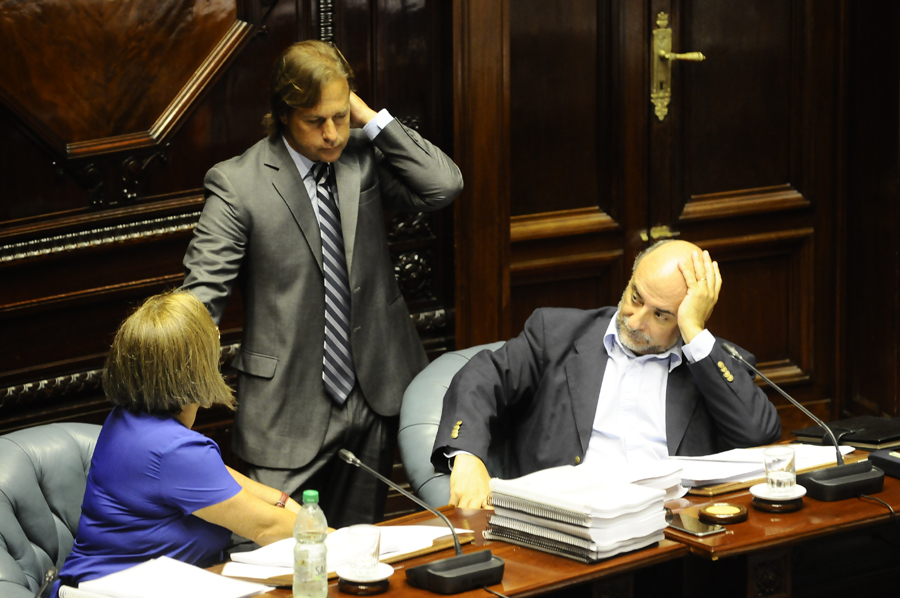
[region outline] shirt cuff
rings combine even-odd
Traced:
[[[715,343],[713,335],[705,328],[688,344],[683,345],[682,349],[684,354],[690,363],[695,363],[709,356]]]
[[[445,452],[444,455],[448,460],[448,468],[452,473],[453,465],[453,461],[456,456],[462,454],[471,455],[473,454],[469,452],[464,450],[456,450]]]
[[[383,129],[395,119],[386,109],[382,109],[377,113],[375,117],[368,122],[362,129],[370,140],[374,140]]]

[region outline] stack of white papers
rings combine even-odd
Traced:
[[[231,579],[167,557],[160,557],[127,569],[93,580],[81,582],[76,590],[65,586],[60,588],[60,598],[93,598],[97,597],[128,598],[242,598],[259,594],[269,591],[270,587],[260,584]]]
[[[231,554],[232,562],[227,563],[223,571],[223,575],[259,579],[293,574],[293,553],[295,542],[292,537],[271,544],[256,550]],[[381,526],[380,559],[383,560],[429,548],[433,545],[435,539],[450,535],[450,530],[445,526],[411,526]],[[341,528],[328,535],[326,540],[328,573],[332,573],[349,562],[352,554],[347,528]],[[474,533],[470,530],[456,529],[457,534]]]
[[[759,448],[735,449],[712,455],[693,457],[670,457],[669,461],[675,464],[682,469],[682,485],[688,487],[707,486],[732,482],[745,482],[765,477],[765,467],[762,453],[764,447]],[[797,471],[836,463],[836,455],[834,447],[802,444],[791,444],[797,453],[795,467]],[[855,448],[848,446],[840,446],[842,456],[853,452]]]
[[[593,467],[561,466],[540,471],[512,480],[491,479],[491,503],[496,511],[489,519],[490,528],[484,533],[487,539],[499,539],[587,562],[594,562],[624,552],[644,547],[663,539],[666,526],[664,504],[666,493],[664,489],[624,482],[619,479],[606,479]],[[658,471],[672,471],[669,465]],[[665,475],[645,478],[665,479]]]

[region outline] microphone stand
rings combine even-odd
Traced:
[[[818,426],[824,429],[835,447],[836,455],[836,466],[797,475],[797,483],[805,488],[809,496],[818,500],[829,502],[851,498],[864,494],[880,492],[883,488],[884,473],[867,460],[845,465],[838,442],[832,430],[821,420],[784,391],[745,359],[732,345],[723,342],[722,346],[728,354],[752,370],[792,404],[814,421]]]
[[[431,507],[423,501],[380,474],[362,462],[350,451],[343,449],[339,452],[340,458],[349,464],[364,470],[444,521],[450,529],[454,540],[456,556],[413,567],[406,570],[406,578],[410,585],[439,594],[454,594],[489,585],[495,585],[502,581],[504,570],[504,561],[487,550],[467,554],[463,554],[457,534],[453,526],[446,516]]]

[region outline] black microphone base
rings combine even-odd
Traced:
[[[856,497],[862,494],[878,493],[883,489],[884,473],[868,461],[860,461],[855,463],[842,465],[798,475],[796,480],[798,484],[806,488],[808,497],[827,502],[832,502]]]
[[[494,585],[502,581],[504,570],[504,561],[492,555],[490,549],[468,554],[456,556],[424,564],[407,570],[406,577],[408,583],[414,587],[441,594],[455,594],[488,585]]]

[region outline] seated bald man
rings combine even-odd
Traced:
[[[688,242],[671,240],[657,243],[637,256],[631,278],[618,306],[589,310],[549,308],[535,310],[526,323],[524,331],[495,352],[483,351],[475,356],[456,374],[445,396],[441,421],[431,459],[437,471],[450,472],[451,504],[473,508],[485,508],[491,474],[485,466],[493,436],[506,436],[507,479],[547,468],[576,463],[628,464],[665,459],[668,455],[697,456],[734,448],[763,445],[780,439],[781,423],[775,408],[754,382],[754,374],[727,355],[721,342],[705,328],[723,285],[718,266],[705,251]],[[736,346],[748,362],[756,364],[753,356]]]

